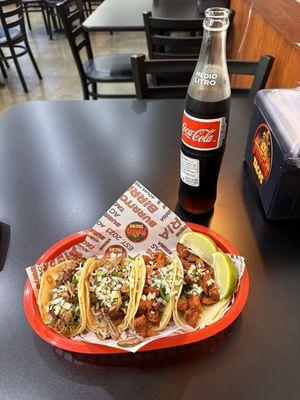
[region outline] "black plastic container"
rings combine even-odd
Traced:
[[[258,92],[254,100],[254,109],[246,149],[245,159],[258,191],[267,219],[300,218],[300,89],[266,89]]]

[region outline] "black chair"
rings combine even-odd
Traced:
[[[16,68],[24,90],[28,94],[28,89],[21,69],[18,60],[18,58],[28,53],[35,70],[39,78],[42,79],[42,77],[32,53],[30,47],[27,37],[24,20],[23,8],[21,0],[0,0],[0,19],[3,29],[4,37],[0,41],[0,49],[4,48],[8,48],[11,54],[10,56],[4,55],[2,51],[0,53],[0,60],[5,61],[12,59]]]
[[[102,2],[102,0],[83,0],[83,6],[86,17],[88,17]]]
[[[187,59],[198,58],[202,43],[203,35],[203,18],[191,19],[164,18],[152,17],[151,11],[143,12],[144,24],[149,56],[150,59]],[[150,77],[155,85],[165,85],[177,83],[179,77],[173,74],[172,76],[157,75]],[[180,74],[180,81],[183,83],[188,83],[190,78],[190,74]],[[231,24],[235,13],[231,10],[230,19]]]
[[[43,0],[22,0],[22,3],[24,12],[29,30],[32,30],[30,18],[29,14],[32,12],[38,12],[42,14],[43,19],[46,30],[46,32],[48,32],[48,28],[46,18],[44,2]]]
[[[60,2],[60,0],[43,0],[44,5],[46,14],[48,31],[49,36],[50,40],[53,40],[53,30],[58,31],[62,31],[63,29],[60,18],[59,17],[57,9],[57,6]]]
[[[144,25],[147,43],[149,56],[150,59],[157,59],[198,58],[201,47],[203,36],[203,18],[191,19],[164,18],[152,17],[151,11],[143,12]],[[234,13],[232,10],[229,18],[231,27],[234,16]]]
[[[1,48],[0,49],[0,67],[2,74],[5,79],[7,79],[6,67],[8,70],[9,66],[8,62],[5,58],[5,56]],[[6,39],[3,29],[0,26],[0,44],[1,42],[1,41],[5,41]]]
[[[82,25],[84,18],[83,4],[81,0],[66,0],[56,6],[62,22],[65,29],[67,38],[80,76],[83,91],[84,99],[89,99],[91,95],[93,99],[108,97],[136,97],[133,95],[109,94],[105,95],[98,94],[97,87],[97,83],[114,83],[133,82],[131,67],[131,54],[116,54],[99,56],[94,58],[88,33],[82,29]],[[83,62],[82,54],[82,50],[86,50],[87,59]],[[92,89],[89,89],[90,85]]]
[[[132,65],[132,70],[135,84],[137,99],[151,98],[155,99],[172,98],[184,98],[186,95],[188,84],[157,86],[150,86],[147,79],[147,75],[157,75],[161,74],[170,75],[190,74],[191,77],[196,66],[197,60],[193,59],[167,60],[145,60],[145,55],[135,55],[131,57]],[[258,62],[250,61],[234,61],[228,60],[227,63],[229,74],[246,75],[253,75],[254,77],[251,87],[247,89],[243,88],[232,88],[232,93],[254,96],[257,91],[264,88],[270,73],[274,60],[272,56],[263,55]]]
[[[150,11],[143,13],[144,24],[149,56],[150,59],[198,58],[203,36],[203,18],[193,19],[156,18],[153,17]]]
[[[7,77],[6,68],[9,68],[9,64],[8,63],[6,59],[5,61],[5,57],[1,49],[0,52],[0,69],[2,73],[2,76],[6,79]],[[3,86],[4,84],[1,80],[0,82],[0,86]],[[1,41],[1,36],[0,39]]]
[[[48,32],[50,40],[53,40],[53,30],[54,30],[58,32],[63,30],[63,29],[60,18],[58,13],[57,6],[62,1],[60,0],[43,0],[45,8],[47,20],[48,30]],[[93,1],[91,0],[82,0],[82,3],[84,14],[86,18],[93,12],[95,5],[99,6],[98,5],[102,2]]]

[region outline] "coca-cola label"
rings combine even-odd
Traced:
[[[184,144],[190,148],[198,150],[213,150],[218,148],[222,146],[223,140],[225,136],[226,128],[226,118],[224,117],[219,118],[215,119],[202,119],[194,117],[190,115],[184,110],[182,129],[182,140]]]

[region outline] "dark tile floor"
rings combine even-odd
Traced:
[[[45,29],[40,13],[31,13],[32,31],[28,31],[28,35],[33,53],[43,76],[43,81],[39,81],[31,64],[29,57],[26,55],[19,59],[29,90],[29,94],[24,93],[15,68],[12,61],[10,61],[10,67],[5,85],[0,87],[0,115],[16,104],[27,101],[40,100],[75,100],[82,99],[82,92],[78,73],[67,41],[63,33],[58,33],[54,34],[54,40],[50,41]],[[112,34],[104,32],[91,34],[92,45],[95,55],[114,53],[147,53],[145,36],[143,32],[116,32]],[[132,83],[115,85],[109,84],[101,86],[101,91],[109,93],[134,93],[134,88]],[[2,81],[2,75],[0,71],[0,78]]]

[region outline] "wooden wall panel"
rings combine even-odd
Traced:
[[[298,0],[248,0],[249,3],[252,3],[256,11],[262,16],[289,42],[300,42],[300,5]]]
[[[247,60],[258,60],[262,54],[271,55],[276,58],[267,84],[267,87],[295,87],[300,85],[300,48],[296,44],[285,39],[281,33],[263,17],[255,7],[255,4],[246,0],[231,0],[230,7],[235,13],[232,32],[229,39],[228,58],[232,59]],[[249,86],[250,79],[246,77],[237,77],[232,80],[232,86]]]

